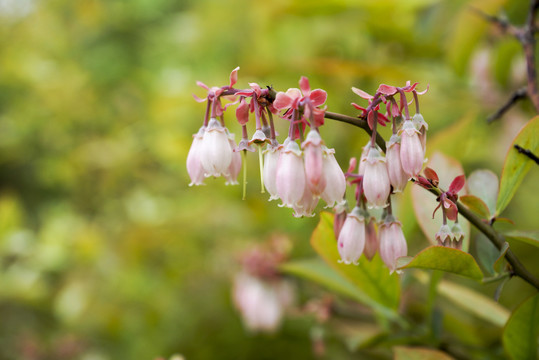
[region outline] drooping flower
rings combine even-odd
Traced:
[[[225,174],[226,181],[225,185],[239,185],[237,178],[242,166],[242,161],[240,151],[238,148],[234,139],[234,135],[230,133],[229,138],[229,144],[233,151],[232,155],[232,159],[230,165],[228,169],[228,174]]]
[[[453,241],[452,246],[453,248],[461,250],[462,248],[462,244],[465,236],[464,232],[462,228],[458,222],[455,222],[451,228],[451,231],[453,235]]]
[[[397,135],[392,135],[389,142],[386,143],[386,157],[388,173],[389,178],[390,182],[393,187],[394,192],[402,192],[406,186],[409,177],[404,171],[401,164],[400,154],[401,150],[400,139]]]
[[[304,188],[304,193],[301,199],[297,204],[293,206],[294,212],[294,217],[314,217],[314,211],[319,201],[319,197],[314,195],[307,184]]]
[[[342,228],[347,217],[347,206],[346,201],[344,201],[339,205],[335,207],[334,208],[335,213],[334,222],[334,231],[335,239],[338,239]]]
[[[369,141],[362,149],[362,151],[359,163],[358,172],[359,175],[364,175],[367,157],[371,146],[370,139]]]
[[[363,252],[365,245],[365,237],[366,233],[365,226],[365,220],[361,208],[355,207],[348,215],[340,232],[338,239],[338,250],[341,257],[340,262],[344,262],[346,264],[352,264],[357,265],[360,257]]]
[[[232,160],[233,151],[229,142],[227,131],[217,119],[210,119],[209,123],[205,130],[200,151],[201,162],[205,172],[206,177],[214,176],[216,177],[229,174],[229,167]]]
[[[201,148],[204,131],[204,129],[202,126],[197,133],[193,135],[193,140],[192,144],[188,153],[186,164],[188,173],[192,182],[188,186],[199,185],[204,185],[203,181],[205,178],[204,174],[205,172],[201,162],[200,149]]]
[[[277,173],[277,167],[279,160],[282,145],[276,145],[268,144],[266,149],[264,152],[264,160],[263,175],[264,185],[269,193],[270,197],[269,201],[279,199],[276,183]]]
[[[370,261],[375,255],[379,248],[379,244],[378,237],[376,232],[375,223],[375,218],[371,217],[366,227],[366,239],[364,253],[366,258]]]
[[[326,177],[324,176],[323,165],[323,157],[322,140],[318,131],[311,129],[302,145],[304,153],[304,160],[306,179],[307,184],[313,195],[318,196],[323,192],[326,186]]]
[[[276,185],[277,193],[282,201],[282,206],[292,208],[300,202],[304,194],[305,182],[305,174],[302,156],[298,144],[294,141],[288,140],[281,151],[279,160],[277,165],[276,176]]]
[[[448,247],[452,247],[452,243],[454,239],[454,236],[450,228],[447,224],[445,224],[440,227],[439,231],[435,234],[435,239],[437,243],[437,245]]]
[[[415,127],[419,132],[419,137],[422,147],[424,155],[426,154],[426,133],[428,129],[428,125],[425,121],[423,117],[420,113],[417,113],[413,116],[412,121]]]
[[[406,120],[403,124],[402,128],[399,132],[401,139],[401,145],[400,154],[402,167],[405,173],[412,177],[416,177],[419,173],[423,165],[424,157],[424,153],[419,136],[420,132],[415,127],[411,120]]]
[[[326,185],[321,195],[322,199],[327,203],[327,207],[332,207],[343,201],[346,188],[346,178],[334,155],[334,150],[323,146],[321,146],[324,154],[323,163],[323,168]]]
[[[381,154],[378,149],[371,147],[366,161],[365,172],[363,179],[363,186],[365,197],[371,206],[378,208],[387,206],[387,199],[390,193],[390,185],[388,173],[386,165],[386,159]]]
[[[407,244],[402,230],[402,226],[400,222],[395,220],[392,216],[388,216],[383,223],[379,226],[380,246],[379,250],[383,261],[393,274],[396,269],[397,263],[397,259],[407,255]]]

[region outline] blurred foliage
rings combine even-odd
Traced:
[[[466,173],[484,167],[500,175],[506,152],[521,126],[533,116],[527,102],[488,127],[485,120],[514,90],[525,84],[523,59],[514,40],[503,37],[468,11],[470,5],[495,14],[503,10],[511,21],[523,23],[527,10],[527,0],[404,0],[226,1],[204,0],[0,0],[0,359],[152,359],[180,353],[188,359],[313,358],[309,334],[315,321],[307,316],[292,316],[277,335],[247,335],[230,301],[230,278],[237,268],[235,253],[278,232],[295,240],[294,258],[314,254],[307,241],[318,219],[293,219],[290,211],[278,208],[259,193],[257,171],[249,171],[248,199],[242,202],[240,187],[225,187],[222,179],[208,180],[206,187],[190,188],[184,164],[192,135],[201,125],[204,109],[190,95],[203,93],[195,85],[196,79],[211,85],[226,85],[230,70],[241,65],[238,88],[252,81],[282,89],[296,86],[300,75],[309,76],[312,86],[328,90],[328,109],[354,115],[349,103],[359,99],[349,90],[353,85],[372,93],[379,83],[402,84],[409,79],[431,87],[420,108],[430,127],[429,146],[459,159]],[[426,295],[423,287],[404,276],[403,306],[417,322],[432,320],[441,343],[460,343],[461,356],[480,358],[482,346],[501,356],[500,328],[492,329],[472,314],[457,311],[440,299],[431,314],[420,305]],[[513,219],[519,229],[536,229],[539,207],[536,188],[539,172],[533,167],[502,215]],[[343,166],[351,156],[358,156],[367,138],[363,131],[329,121],[321,132]],[[429,244],[413,217],[408,193],[398,205],[412,255]],[[531,288],[516,278],[507,283],[499,301],[511,310],[533,293]],[[328,359],[349,359],[359,355],[343,344],[344,335],[326,335]],[[538,274],[537,252],[532,245],[517,241],[510,246],[532,271]],[[300,301],[321,295],[320,288],[301,283]],[[361,358],[387,358],[389,353],[359,349]],[[491,297],[496,287],[465,283]],[[249,158],[249,169],[257,169],[255,156]]]

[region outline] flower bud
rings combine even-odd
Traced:
[[[269,201],[279,199],[278,192],[277,194],[276,179],[277,166],[279,159],[282,145],[274,146],[269,144],[264,152],[263,179],[265,188],[269,192],[270,196]]]
[[[188,186],[199,185],[204,185],[204,169],[202,165],[200,153],[200,149],[202,145],[204,130],[202,126],[197,134],[193,134],[193,140],[192,144],[188,153],[186,164],[188,173],[192,182]]]
[[[366,257],[369,261],[374,257],[379,247],[378,238],[375,227],[375,218],[371,217],[366,227],[366,239],[364,253]]]
[[[377,208],[387,206],[387,201],[390,191],[390,183],[385,158],[380,153],[378,149],[371,147],[368,154],[366,162],[365,172],[363,180],[363,187],[365,196],[370,205]]]
[[[277,193],[282,201],[282,206],[292,208],[300,202],[304,194],[305,182],[305,174],[303,162],[298,144],[294,141],[288,141],[286,147],[281,150],[280,157],[277,165],[276,174],[276,187]]]
[[[301,144],[304,151],[304,161],[306,178],[306,182],[312,193],[317,196],[322,193],[326,186],[326,179],[323,170],[323,159],[322,140],[317,130],[310,130],[305,141]]]
[[[338,239],[342,228],[347,217],[346,207],[344,206],[339,206],[334,209],[336,213],[335,212],[334,223],[334,234],[336,239]]]
[[[205,177],[213,176],[217,177],[223,175],[228,175],[229,171],[229,167],[232,160],[232,149],[230,145],[226,128],[222,126],[218,120],[211,118],[205,130],[200,150],[201,162],[205,172]]]
[[[390,270],[391,273],[395,271],[397,259],[407,255],[407,244],[402,229],[401,223],[392,219],[386,219],[381,225],[379,229],[380,241],[380,254],[383,261]]]
[[[365,217],[361,214],[361,210],[359,207],[355,207],[347,217],[341,230],[338,239],[338,250],[342,260],[339,261],[348,264],[358,265],[358,260],[363,252],[365,245],[365,237],[366,233],[365,226]]]
[[[401,147],[400,142],[400,138],[394,134],[386,145],[386,157],[388,173],[389,178],[390,182],[393,187],[394,192],[402,192],[406,186],[409,177],[404,171],[401,166],[400,151]]]
[[[452,247],[452,242],[454,238],[453,234],[450,228],[447,224],[441,226],[439,230],[435,235],[435,239],[437,243],[437,245],[448,247]]]
[[[323,167],[326,185],[324,190],[321,195],[322,199],[327,203],[327,207],[332,207],[343,201],[346,188],[346,180],[343,172],[334,155],[335,150],[322,146],[324,155],[323,162]]]
[[[400,152],[401,164],[404,171],[407,174],[411,177],[414,177],[418,175],[423,165],[424,155],[423,148],[419,137],[420,133],[410,120],[406,120],[403,125],[403,128],[398,132],[401,137],[401,147]]]

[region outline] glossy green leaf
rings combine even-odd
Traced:
[[[360,258],[358,266],[350,265],[346,265],[338,262],[340,258],[337,247],[337,242],[334,235],[333,228],[333,215],[324,211],[320,216],[320,221],[311,238],[311,244],[318,254],[324,259],[327,264],[344,277],[353,283],[361,292],[365,294],[360,301],[363,303],[372,307],[386,316],[395,318],[399,300],[400,290],[399,277],[395,274],[390,274],[388,269],[377,254],[370,262],[364,257]]]
[[[528,244],[539,247],[539,231],[521,231],[516,230],[512,231],[508,231],[504,232],[502,234],[508,238],[516,240],[527,243]]]
[[[506,351],[513,360],[534,360],[539,358],[538,346],[539,334],[539,294],[536,295],[528,299],[517,308],[513,312],[504,329],[503,336],[503,343]]]
[[[509,317],[510,312],[505,308],[491,298],[479,293],[472,289],[452,282],[447,280],[441,280],[437,287],[439,294],[460,308],[469,312],[480,318],[500,327],[504,326]],[[417,271],[412,274],[421,283],[426,286],[429,284],[430,278],[428,274],[422,271]]]
[[[442,351],[427,348],[419,347],[412,347],[398,346],[393,348],[394,354],[394,360],[450,360],[455,359]]]
[[[504,263],[504,259],[505,255],[509,249],[509,243],[505,242],[502,247],[503,248],[499,251],[499,255],[498,257],[494,263],[493,267],[495,272],[497,273],[501,272],[503,263]]]
[[[500,251],[496,247],[484,234],[479,232],[474,237],[475,254],[478,262],[482,267],[486,274],[493,276],[496,272],[494,268],[496,262],[500,255]]]
[[[483,275],[475,259],[469,254],[457,249],[439,246],[431,246],[418,253],[409,263],[399,269],[417,268],[437,270],[454,273],[463,276],[478,280],[482,279]]]
[[[466,179],[469,194],[474,195],[481,199],[486,204],[490,214],[494,214],[495,211],[497,198],[499,190],[499,180],[497,175],[492,171],[484,169],[474,170]]]
[[[331,290],[360,302],[369,301],[366,294],[356,287],[352,282],[345,278],[319,258],[311,259],[294,261],[283,264],[278,268],[283,272],[304,278],[322,285]]]
[[[524,177],[534,163],[534,161],[524,155],[519,153],[514,147],[515,144],[530,151],[535,154],[539,148],[539,116],[536,116],[529,121],[520,131],[512,143],[508,151],[505,161],[500,182],[500,188],[496,206],[496,215],[501,214],[512,198],[517,190]]]
[[[442,215],[439,209],[433,220],[432,213],[438,204],[434,195],[419,186],[415,185],[412,188],[412,196],[413,208],[418,222],[425,235],[434,246],[436,243],[435,236],[442,224]],[[427,166],[436,171],[440,180],[440,187],[447,190],[449,185],[456,176],[463,175],[464,171],[460,163],[455,159],[447,156],[439,152],[436,152],[429,157]],[[470,225],[468,221],[462,217],[459,217],[459,222],[465,235],[462,247],[463,251],[468,251],[469,243]],[[468,194],[466,186],[459,192],[459,196]]]
[[[482,219],[488,219],[490,216],[490,212],[487,205],[479,197],[472,195],[464,195],[459,198],[460,202],[464,204],[468,208],[472,211],[479,215]]]

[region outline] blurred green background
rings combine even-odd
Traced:
[[[256,155],[249,158],[248,198],[241,201],[241,187],[225,187],[223,179],[208,179],[204,187],[189,188],[185,162],[191,139],[203,121],[204,105],[194,102],[192,94],[205,95],[195,83],[198,79],[211,86],[227,85],[230,71],[240,65],[238,88],[254,81],[281,90],[296,86],[301,74],[309,77],[312,87],[328,91],[328,110],[354,115],[350,102],[362,101],[349,90],[353,85],[373,94],[379,83],[402,85],[408,80],[420,82],[419,90],[430,84],[430,90],[421,100],[422,112],[430,127],[429,144],[459,159],[468,173],[477,168],[488,168],[499,174],[510,143],[522,125],[534,114],[526,101],[489,126],[484,119],[525,83],[523,58],[517,42],[498,33],[469,11],[470,4],[493,14],[503,9],[509,19],[522,24],[529,1],[353,0],[273,1],[155,0],[0,0],[0,359],[153,359],[181,353],[188,359],[242,359],[313,358],[309,334],[315,320],[307,316],[290,317],[277,335],[247,334],[232,304],[230,279],[237,270],[237,253],[278,233],[288,235],[294,244],[294,259],[314,254],[307,241],[318,219],[293,219],[291,211],[267,202],[267,194],[260,194]],[[513,218],[520,229],[537,229],[539,171],[534,167],[503,216]],[[362,131],[329,120],[321,131],[327,145],[336,148],[338,160],[344,168],[351,156],[358,156],[367,138]],[[532,289],[516,278],[507,285],[500,301],[512,310]],[[412,253],[428,245],[412,216],[406,216],[405,229]],[[329,337],[328,358],[346,359],[354,357],[337,337]],[[537,273],[536,253],[526,244],[514,244],[514,251]],[[322,291],[314,285],[299,283],[300,303]],[[491,296],[495,287],[475,286]],[[240,133],[228,113],[230,131]],[[287,133],[283,123],[279,122],[280,133]]]

